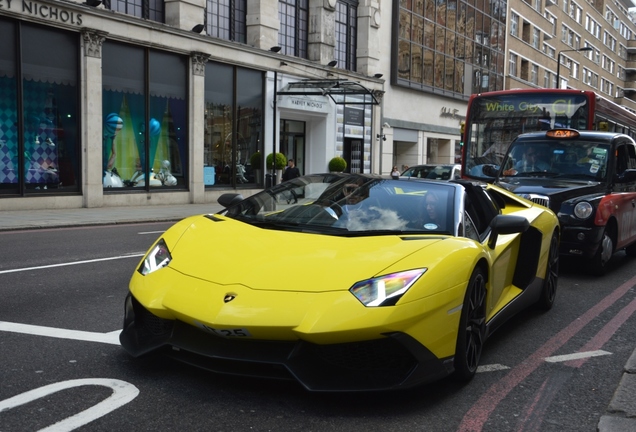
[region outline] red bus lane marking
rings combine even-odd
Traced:
[[[599,350],[615,333],[636,311],[636,299],[634,299],[617,314],[598,332],[594,338],[587,342],[585,346],[581,348],[581,352]],[[590,357],[567,361],[565,364],[576,368],[581,367]]]
[[[519,426],[516,430],[520,432],[540,431],[545,413],[549,407],[551,402],[563,386],[569,380],[572,375],[572,371],[582,366],[592,356],[588,356],[580,358],[566,361],[563,364],[570,367],[570,371],[557,370],[550,375],[544,382],[519,422]],[[583,353],[588,352],[588,353],[599,350],[615,333],[636,311],[636,299],[634,299],[616,315],[589,341],[578,351]]]
[[[507,395],[532,372],[544,363],[544,359],[550,356],[573,337],[586,325],[623,296],[636,284],[636,276],[620,286],[598,303],[551,338],[534,352],[523,362],[515,367],[504,377],[489,388],[465,414],[459,426],[458,431],[471,431],[480,432],[490,415]],[[605,337],[611,336],[610,332],[612,327],[608,327],[609,322],[600,333]],[[600,339],[599,335],[592,340]],[[613,325],[619,324],[617,320]]]

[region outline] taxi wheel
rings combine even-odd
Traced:
[[[625,248],[626,254],[631,257],[635,257],[636,255],[636,242],[635,242]]]
[[[461,315],[454,361],[455,372],[454,374],[455,378],[461,381],[467,381],[473,378],[477,370],[485,341],[486,325],[485,307],[486,295],[486,280],[482,268],[476,267],[469,281],[464,301]]]
[[[594,256],[589,260],[589,267],[590,273],[597,276],[601,276],[605,274],[607,268],[607,264],[610,260],[614,251],[614,246],[612,238],[606,229],[603,233],[601,242]]]
[[[541,296],[537,304],[539,308],[546,311],[551,309],[554,303],[556,296],[558,282],[559,264],[559,258],[558,237],[556,233],[551,238],[550,249],[548,259],[546,273],[542,289]]]

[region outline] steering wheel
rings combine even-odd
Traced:
[[[330,214],[334,219],[338,219],[344,214],[344,210],[343,209],[337,202],[329,200],[323,208],[326,212]]]

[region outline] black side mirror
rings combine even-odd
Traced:
[[[242,195],[241,194],[233,193],[228,193],[221,195],[217,200],[217,202],[221,205],[226,208],[230,207],[240,202],[244,199]]]
[[[530,224],[526,218],[514,215],[497,215],[490,223],[491,232],[488,245],[491,249],[495,248],[498,235],[503,234],[511,234],[524,232],[529,228]]]
[[[634,169],[627,169],[622,173],[618,175],[615,176],[615,182],[618,183],[627,183],[636,181],[636,170]]]

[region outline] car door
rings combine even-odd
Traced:
[[[486,301],[486,316],[489,321],[503,306],[502,300],[511,288],[514,269],[513,261],[516,255],[513,245],[515,241],[513,237],[507,236],[499,236],[495,249],[486,246],[488,240],[489,226],[491,221],[500,212],[483,188],[468,182],[461,181],[465,189],[465,210],[479,235],[480,241],[485,248],[486,253],[490,255],[491,269],[489,276],[489,284],[488,297]]]
[[[614,192],[612,195],[612,199],[618,224],[617,243],[617,248],[621,248],[635,241],[636,241],[636,178],[630,170],[636,169],[636,146],[629,141],[623,141],[616,144],[615,159]]]

